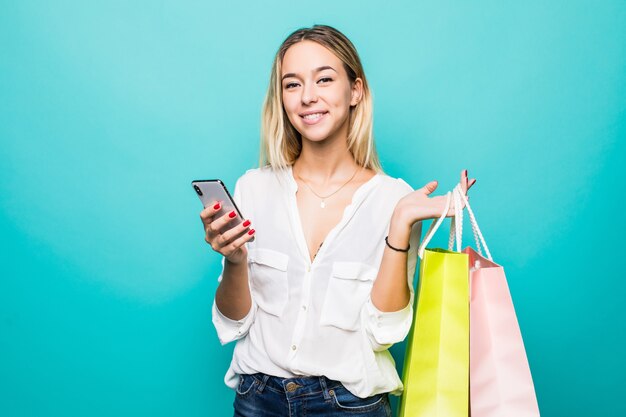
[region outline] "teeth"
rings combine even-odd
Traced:
[[[304,119],[310,120],[317,119],[321,117],[322,117],[323,113],[313,113],[315,114],[311,114],[303,116]]]

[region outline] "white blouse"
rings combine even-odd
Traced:
[[[380,266],[393,210],[400,199],[414,190],[405,181],[382,174],[377,174],[357,189],[338,224],[330,232],[311,263],[296,201],[297,184],[290,168],[279,170],[264,167],[249,170],[237,180],[233,197],[244,217],[250,219],[256,231],[255,242],[248,242],[248,272],[252,301],[251,311],[242,320],[232,320],[223,315],[213,302],[212,317],[220,342],[224,344],[237,340],[230,366],[225,376],[225,384],[234,389],[238,382],[238,374],[263,373],[280,377],[321,376],[340,381],[352,393],[363,398],[388,391],[399,396],[403,387],[388,347],[406,337],[411,325],[413,314],[413,280],[421,231],[421,221],[415,224],[411,232],[407,279],[410,287],[410,302],[404,309],[393,312],[381,312],[371,303],[370,292]]]

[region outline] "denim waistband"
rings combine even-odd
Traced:
[[[269,389],[273,391],[283,393],[291,398],[312,395],[317,395],[321,393],[325,399],[331,398],[329,391],[342,385],[341,382],[329,379],[324,376],[306,376],[289,378],[285,378],[273,376],[261,373],[249,375],[259,381],[256,391],[261,392],[265,389]]]

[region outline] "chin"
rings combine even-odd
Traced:
[[[332,130],[325,126],[308,126],[298,126],[296,130],[299,132],[302,137],[310,141],[315,142],[319,142],[323,141],[336,134],[340,130],[338,129]]]
[[[307,140],[315,142],[319,142],[323,141],[332,135],[328,132],[312,132],[304,130],[300,132],[302,137],[307,139]]]

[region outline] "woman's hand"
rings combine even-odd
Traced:
[[[392,216],[387,241],[389,248],[385,249],[379,272],[371,292],[371,300],[380,311],[395,311],[406,306],[410,298],[410,289],[406,281],[407,265],[406,250],[410,248],[410,235],[414,224],[422,220],[433,218],[439,218],[445,209],[447,196],[428,197],[437,189],[437,181],[432,181],[420,189],[408,194],[397,203]],[[467,199],[467,192],[476,181],[475,179],[468,180],[466,169],[461,174],[460,187]],[[451,206],[446,214],[449,218],[455,214],[454,199],[451,198]],[[401,252],[392,248],[404,248]]]
[[[216,218],[215,217],[221,208],[221,203],[215,201],[215,204],[208,207],[201,211],[200,215],[205,231],[205,241],[210,244],[213,250],[223,255],[231,263],[236,264],[247,261],[247,248],[243,245],[254,237],[255,229],[249,229],[251,222],[247,220],[243,222],[238,218],[235,210]]]
[[[431,181],[423,187],[407,195],[400,200],[396,206],[393,217],[401,223],[408,224],[409,228],[417,221],[429,219],[439,218],[444,211],[447,197],[445,195],[430,197],[428,196],[435,191],[438,185],[437,181]],[[476,179],[469,180],[467,174],[467,170],[463,170],[461,173],[460,185],[463,193],[469,201],[467,191],[475,184]],[[445,217],[451,217],[455,214],[454,199],[451,198],[450,207]],[[462,202],[461,210],[466,205]]]

